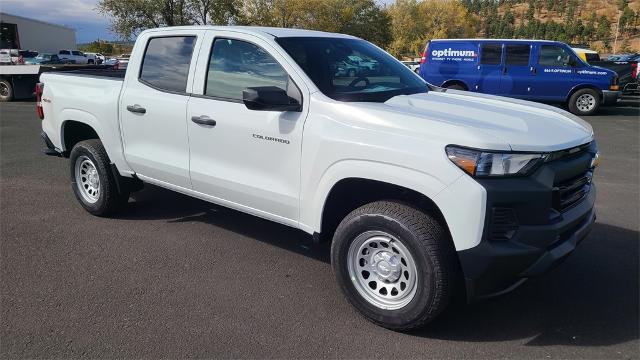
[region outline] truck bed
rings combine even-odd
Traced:
[[[85,77],[102,78],[108,78],[112,80],[123,80],[125,76],[126,69],[119,69],[119,70],[107,68],[88,68],[76,69],[70,68],[72,69],[56,69],[50,72],[55,73],[60,73],[64,75],[79,76]]]

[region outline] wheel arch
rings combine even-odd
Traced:
[[[457,79],[449,79],[444,82],[441,87],[445,88],[452,85],[459,85],[463,87],[467,91],[469,91],[469,87],[463,80]]]
[[[583,89],[590,89],[594,90],[599,94],[600,98],[600,100],[602,100],[603,94],[602,89],[598,88],[596,85],[592,84],[578,84],[571,89],[565,99],[565,102],[568,102],[576,91]]]
[[[81,141],[91,139],[101,139],[99,128],[94,121],[86,121],[86,118],[78,121],[76,116],[75,119],[67,119],[62,122],[60,128],[60,136],[62,148],[64,156],[68,157],[74,145]]]
[[[329,240],[341,220],[349,213],[359,207],[371,202],[383,200],[395,200],[405,203],[430,214],[451,234],[444,215],[436,203],[429,197],[414,189],[400,185],[374,179],[358,177],[345,177],[334,183],[327,195],[323,204],[319,223],[320,235],[323,240]]]

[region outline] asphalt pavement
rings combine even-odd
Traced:
[[[95,218],[83,210],[74,198],[69,181],[68,160],[41,155],[40,125],[33,102],[1,103],[0,111],[0,358],[157,358],[161,357],[236,358],[521,358],[551,359],[566,358],[639,358],[639,267],[640,101],[634,99],[585,119],[594,126],[603,161],[596,173],[598,219],[591,233],[567,261],[541,278],[532,279],[510,295],[470,305],[457,304],[422,331],[399,334],[373,325],[360,316],[343,298],[330,270],[328,245],[316,245],[302,232],[149,185],[131,198],[126,210],[115,218]]]

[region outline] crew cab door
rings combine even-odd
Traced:
[[[139,37],[130,61],[120,101],[120,114],[126,161],[137,174],[149,181],[154,181],[190,189],[189,170],[189,153],[187,132],[186,113],[194,70],[198,38],[204,31],[193,31],[181,33],[172,32],[170,36],[155,36],[151,32]]]
[[[301,111],[261,111],[248,109],[242,101],[242,91],[248,87],[275,86],[299,96],[308,91],[303,86],[303,82],[287,61],[276,49],[276,45],[251,35],[227,31],[210,31],[205,38],[198,61],[198,67],[187,112],[188,133],[190,144],[190,172],[193,189],[205,195],[212,201],[289,225],[297,225],[298,218],[302,132],[309,104],[304,103]]]
[[[535,70],[535,81],[532,82],[532,95],[537,99],[555,101],[564,101],[574,85],[574,81],[575,71],[571,64],[575,55],[567,48],[554,44],[539,44],[537,51],[537,62],[532,66]]]

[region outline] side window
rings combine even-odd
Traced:
[[[69,51],[63,50],[62,50],[58,53],[61,55],[68,55],[70,54]]]
[[[77,51],[72,51],[72,55],[78,56],[82,56],[81,52]]]
[[[531,49],[530,45],[520,44],[512,44],[510,45],[506,45],[506,65],[526,66],[529,65],[530,49]]]
[[[501,44],[486,43],[481,45],[481,64],[486,65],[497,65],[501,64],[502,46]]]
[[[193,51],[196,40],[196,36],[175,36],[171,37],[165,37],[151,38],[148,43],[143,59],[139,80],[157,89],[178,92],[185,92],[190,65]]]
[[[538,62],[540,66],[563,67],[568,66],[571,55],[568,51],[561,47],[553,45],[541,45],[540,52]]]
[[[248,42],[231,39],[215,39],[209,62],[204,95],[234,100],[242,100],[242,90],[248,87],[273,86],[287,90],[288,75],[276,60],[263,49]]]

